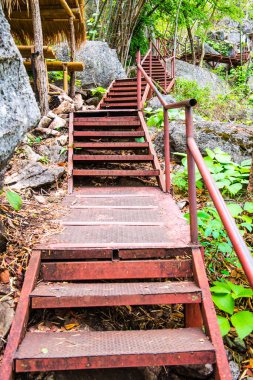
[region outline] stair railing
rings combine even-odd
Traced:
[[[172,109],[181,108],[185,109],[186,138],[187,156],[188,180],[189,203],[190,221],[190,230],[191,244],[194,245],[198,244],[197,200],[196,191],[195,164],[198,168],[211,198],[224,226],[246,275],[252,288],[253,286],[253,258],[248,247],[243,239],[234,219],[231,215],[221,194],[207,167],[194,138],[193,115],[192,109],[197,103],[196,99],[192,99],[170,104],[166,102],[151,79],[143,68],[140,63],[140,52],[137,56],[137,63],[139,83],[138,89],[140,102],[139,104],[142,108],[141,99],[141,79],[143,75],[146,82],[155,93],[163,107],[164,117],[164,146],[165,168],[165,191],[170,192],[171,185],[170,172],[170,156],[169,133],[169,121],[168,110]]]
[[[173,86],[174,86],[175,80],[175,55],[169,56],[170,55],[163,55],[161,49],[160,51],[160,46],[163,46],[160,40],[161,39],[157,40],[156,39],[156,43],[153,43],[150,39],[150,42],[149,49],[144,57],[141,61],[141,65],[143,65],[146,60],[149,59],[149,68],[148,73],[151,78],[152,78],[152,59],[153,55],[159,58],[164,68],[164,86],[163,90],[166,92],[170,91]],[[169,86],[167,86],[167,77],[168,73],[167,68],[167,62],[171,62],[171,69],[170,76],[171,80]],[[163,51],[167,54],[169,50],[163,48]]]

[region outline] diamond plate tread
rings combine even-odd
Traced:
[[[156,202],[154,201],[156,200],[151,197],[126,197],[116,197],[112,198],[108,197],[107,198],[106,195],[102,198],[84,198],[78,197],[73,199],[73,200],[70,204],[70,206],[76,206],[74,207],[83,206],[90,206],[88,207],[97,206],[125,206],[123,207],[130,206],[152,206],[156,207]]]
[[[105,331],[101,332],[95,331],[82,331],[53,333],[49,332],[28,332],[15,355],[15,359],[18,360],[33,358],[37,360],[42,359],[64,358],[65,359],[75,357],[102,357],[132,355],[142,355],[153,354],[151,355],[197,352],[214,351],[213,346],[206,335],[198,328],[183,328],[181,329],[175,329],[139,331]]]
[[[49,242],[66,243],[66,245],[73,243],[77,244],[78,243],[86,244],[87,247],[93,245],[93,247],[101,247],[101,243],[105,245],[114,243],[115,244],[119,243],[127,246],[132,243],[143,244],[144,248],[146,243],[152,243],[152,244],[161,243],[168,244],[168,246],[173,247],[173,243],[180,246],[180,241],[178,238],[175,242],[174,231],[168,231],[166,227],[160,226],[137,226],[115,225],[101,225],[97,227],[86,225],[88,226],[66,226],[63,232],[57,235],[57,239],[53,240],[53,236]]]
[[[144,295],[163,294],[200,293],[201,289],[192,282],[188,281],[176,282],[153,282],[131,283],[79,283],[47,283],[43,282],[38,284],[31,294],[31,297],[39,296],[40,297],[82,297],[97,296],[101,297],[129,295]]]
[[[109,222],[113,223],[122,222],[141,223],[145,224],[146,223],[157,223],[161,222],[160,215],[152,209],[109,209],[73,209],[70,215],[64,217],[62,221],[65,222],[77,222],[92,223]]]

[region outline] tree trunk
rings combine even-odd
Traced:
[[[41,19],[40,15],[40,11],[39,0],[30,1],[32,19],[34,35],[34,64],[35,74],[34,83],[37,91],[39,104],[42,115],[46,115],[49,109],[48,100],[47,76],[47,72],[46,65],[44,60],[43,51],[43,39]]]
[[[250,173],[248,188],[247,191],[248,189],[248,193],[253,194],[253,152],[252,155],[252,161]]]
[[[187,15],[187,14],[185,11],[183,12],[186,23],[186,26],[189,39],[191,48],[192,56],[192,64],[195,65],[196,63],[196,56],[195,52],[194,41],[191,28],[190,25]]]
[[[74,22],[72,16],[70,19],[70,60],[72,63],[75,59],[76,48],[75,33]],[[75,95],[75,89],[76,73],[75,71],[71,71],[70,76],[70,84],[69,95],[72,99]]]

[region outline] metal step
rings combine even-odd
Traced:
[[[47,283],[43,282],[38,284],[34,291],[31,294],[31,304],[33,309],[44,308],[59,308],[82,307],[97,307],[110,306],[133,305],[172,304],[201,303],[201,290],[196,286],[194,282],[185,281],[177,282],[151,282],[129,283]]]
[[[157,261],[145,260],[103,261],[85,262],[81,261],[73,262],[46,262],[42,264],[41,271],[43,281],[50,281],[54,282],[61,281],[78,281],[113,280],[145,279],[164,278],[189,278],[193,276],[192,263],[192,259],[186,259],[182,260],[174,259],[170,259],[168,260]],[[160,233],[161,228],[159,226],[152,229],[156,229],[156,234]],[[133,229],[137,230],[137,226],[127,228],[131,230]],[[97,247],[100,244],[94,242],[93,247]],[[104,230],[110,231],[110,227],[106,226]],[[119,227],[116,225],[117,234],[119,234]],[[126,226],[122,226],[121,230],[126,230]],[[102,237],[95,236],[97,240],[98,237],[100,242]],[[141,227],[142,233],[145,233],[144,228]],[[94,230],[94,226],[90,228]],[[111,246],[107,242],[106,245]],[[146,245],[142,243],[142,247]]]
[[[183,328],[185,329],[126,331],[80,331],[55,333],[49,332],[28,332],[15,355],[15,366],[17,372],[31,372],[52,371],[61,369],[68,370],[119,367],[128,367],[174,365],[182,365],[211,363],[215,363],[215,351],[213,346],[204,333],[198,328]]]
[[[75,155],[77,154],[73,155],[73,161],[105,161],[118,162],[116,161],[123,162],[127,162],[129,161],[133,162],[144,161],[152,161],[153,159],[153,155]]]
[[[135,137],[135,138],[140,137],[144,137],[145,135],[144,131],[75,131],[74,133],[74,137],[118,137],[122,138]]]
[[[137,101],[135,102],[123,103],[125,102],[121,103],[120,102],[118,103],[114,103],[112,99],[111,101],[107,101],[107,102],[101,105],[101,108],[105,108],[109,107],[113,108],[114,107],[118,107],[122,108],[129,107],[137,107]]]
[[[109,93],[108,96],[103,100],[106,102],[110,102],[114,101],[112,102],[133,101],[137,101],[137,96],[133,97],[130,96],[126,97],[117,97],[113,96],[113,98]]]
[[[78,169],[74,169],[73,172],[73,176],[96,176],[117,177],[147,177],[159,176],[160,172],[159,170],[98,170],[96,169],[92,170]]]
[[[92,142],[75,142],[74,144],[74,148],[89,148],[116,149],[137,149],[135,148],[141,149],[148,148],[149,146],[148,142],[100,142],[96,143]]]

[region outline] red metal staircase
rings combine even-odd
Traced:
[[[80,112],[70,115],[69,144],[69,196],[63,201],[67,212],[60,222],[64,229],[50,239],[44,240],[32,253],[19,302],[5,352],[1,373],[1,380],[11,380],[18,373],[66,370],[154,366],[168,366],[213,363],[216,379],[230,380],[231,376],[205,272],[203,256],[197,241],[195,175],[194,162],[201,163],[196,147],[191,148],[192,128],[191,107],[195,102],[189,101],[167,106],[145,69],[145,61],[149,62],[148,67],[164,89],[172,87],[174,78],[172,74],[163,82],[158,58],[153,59],[153,47],[141,61],[138,54],[138,79],[114,81],[96,111]],[[134,305],[158,305],[182,304],[184,312],[184,326],[179,328],[155,330],[102,331],[46,332],[27,331],[30,312],[35,309],[68,309],[77,308],[110,307]],[[189,190],[191,223],[189,228],[170,194],[168,142],[168,107],[185,107],[188,145]],[[155,91],[164,107],[165,119],[165,179],[152,145],[141,108],[151,91]],[[77,187],[76,183],[80,178],[133,176],[138,177],[156,177],[159,186],[125,187]],[[226,220],[226,226],[239,244],[235,249],[250,279],[250,262],[241,237],[237,236],[230,218]],[[209,180],[203,168],[204,177],[208,188]],[[221,212],[223,222],[228,217]],[[212,184],[212,196],[216,194]],[[249,268],[244,264],[248,260]]]

